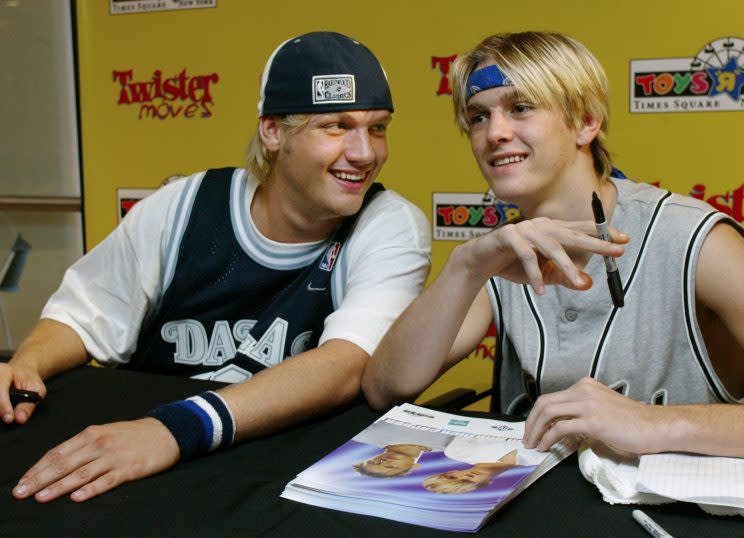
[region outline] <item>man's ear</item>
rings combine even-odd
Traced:
[[[584,119],[582,126],[577,130],[576,137],[576,142],[578,146],[585,146],[590,144],[598,135],[602,126],[602,122],[593,116],[587,115]]]
[[[271,152],[276,152],[279,150],[282,133],[279,119],[275,116],[263,116],[259,118],[259,134],[266,148]]]

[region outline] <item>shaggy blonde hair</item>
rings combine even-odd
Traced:
[[[562,34],[541,32],[498,33],[486,38],[472,50],[457,58],[452,67],[453,99],[456,120],[462,132],[469,134],[471,127],[467,112],[467,80],[480,64],[494,63],[513,83],[519,94],[533,103],[551,109],[558,108],[562,113],[567,124],[578,130],[583,126],[586,118],[590,117],[601,123],[601,127],[590,147],[596,172],[603,178],[608,178],[611,170],[610,154],[605,145],[607,133],[609,112],[608,95],[608,80],[603,68],[589,50],[578,42]]]
[[[273,164],[275,153],[269,150],[265,145],[260,135],[258,125],[247,150],[247,169],[261,182],[266,181],[269,177],[273,168]],[[309,122],[311,118],[311,114],[293,114],[279,117],[280,127],[290,134],[299,130],[306,126]]]

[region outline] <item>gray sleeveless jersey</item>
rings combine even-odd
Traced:
[[[590,376],[638,401],[670,404],[733,401],[713,370],[695,315],[695,271],[702,244],[707,234],[717,222],[727,219],[735,225],[734,221],[703,202],[632,181],[612,179],[618,191],[618,201],[612,217],[612,225],[628,234],[631,240],[618,264],[625,294],[625,307],[615,309],[610,298],[603,259],[595,254],[584,269],[594,280],[589,291],[574,291],[558,286],[547,286],[544,296],[537,296],[529,287],[493,277],[487,284],[503,361],[501,409],[508,412],[522,412],[536,395],[566,389],[583,376]]]

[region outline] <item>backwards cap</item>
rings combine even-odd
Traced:
[[[319,113],[358,110],[385,109],[393,111],[393,104],[385,72],[374,54],[362,44],[344,35],[333,32],[312,32],[285,41],[271,55],[262,74],[260,99],[258,106],[259,116],[304,113]]]

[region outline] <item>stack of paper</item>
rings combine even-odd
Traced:
[[[282,497],[317,506],[379,517],[446,530],[476,532],[487,518],[535,480],[572,452],[575,447],[562,443],[546,453],[525,449],[522,443],[524,423],[500,421],[454,415],[406,404],[391,410],[368,428],[303,472],[286,486]]]
[[[640,491],[650,492],[675,500],[698,503],[706,510],[721,514],[736,513],[742,514],[744,509],[744,459],[738,458],[717,457],[675,453],[664,453],[641,456],[637,479],[637,486]],[[732,509],[726,511],[724,507]]]

